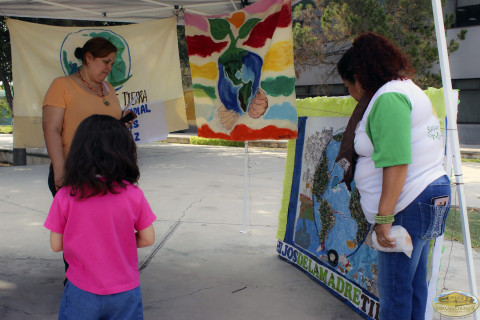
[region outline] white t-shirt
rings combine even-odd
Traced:
[[[438,119],[434,114],[430,100],[421,89],[410,80],[393,80],[382,86],[374,95],[356,129],[355,142],[355,150],[359,156],[357,160],[354,179],[361,196],[361,205],[366,218],[370,223],[374,223],[374,217],[378,212],[378,207],[382,190],[383,168],[398,165],[408,164],[406,181],[393,213],[398,213],[409,205],[430,183],[445,174],[443,166],[444,152],[443,140]]]

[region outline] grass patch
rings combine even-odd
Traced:
[[[243,147],[245,146],[245,142],[239,141],[234,141],[219,139],[204,138],[198,137],[190,137],[190,144],[201,145],[211,145],[220,146],[239,147]]]
[[[445,233],[445,239],[459,241],[463,244],[463,234],[461,224],[461,215],[460,210],[456,208],[452,208],[447,218]],[[470,231],[472,247],[476,249],[476,250],[480,250],[480,209],[468,209],[468,216]]]
[[[472,159],[462,158],[461,161],[464,162],[469,162],[480,163],[480,159]]]
[[[11,125],[4,125],[0,126],[0,133],[6,133],[11,134],[13,131],[13,126]]]

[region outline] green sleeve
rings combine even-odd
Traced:
[[[372,143],[374,148],[372,156],[376,168],[387,167],[411,163],[411,103],[405,94],[391,92],[383,94],[376,99],[368,116],[366,124],[366,132]]]

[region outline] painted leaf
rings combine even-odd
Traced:
[[[261,19],[257,18],[252,18],[248,20],[242,25],[242,26],[239,31],[239,38],[242,39],[246,37],[250,33],[253,28]]]
[[[209,19],[210,29],[212,36],[217,40],[221,40],[223,39],[229,34],[230,30],[230,26],[229,22],[224,19]]]

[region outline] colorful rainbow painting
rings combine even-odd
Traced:
[[[291,0],[262,0],[233,13],[217,16],[203,16],[185,12],[186,36],[192,77],[198,136],[203,137],[242,141],[268,139],[293,139],[297,137],[297,114],[295,104],[295,74],[293,62],[293,48],[291,6]]]

